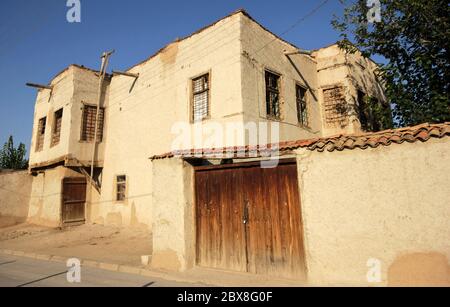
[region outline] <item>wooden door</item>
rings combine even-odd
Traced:
[[[295,162],[283,162],[275,169],[261,169],[259,163],[228,166],[207,167],[197,168],[196,175],[197,233],[197,264],[202,266],[276,276],[293,277],[303,277],[304,271],[304,262],[301,218],[296,165]]]
[[[65,178],[63,181],[63,186],[62,213],[62,220],[63,224],[79,223],[85,221],[85,214],[86,192],[86,178]]]
[[[196,209],[197,229],[197,263],[201,266],[242,271],[246,270],[247,262],[244,231],[244,225],[242,221],[244,207],[243,206],[243,178],[240,170],[230,169],[220,169],[213,171],[202,171],[196,172],[196,188],[197,205]]]

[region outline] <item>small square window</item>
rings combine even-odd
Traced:
[[[125,201],[126,197],[126,177],[125,175],[121,175],[116,177],[116,200],[119,201]]]

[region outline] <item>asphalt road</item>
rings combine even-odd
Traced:
[[[67,279],[67,272],[69,268],[63,263],[44,261],[27,258],[5,255],[0,255],[0,287],[191,287],[197,285],[181,283],[150,277],[102,270],[97,268],[81,267],[80,273],[81,283],[70,283]]]

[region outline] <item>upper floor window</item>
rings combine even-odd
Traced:
[[[81,141],[90,142],[94,141],[95,132],[97,107],[96,106],[84,105],[83,110],[82,118],[82,122]],[[98,116],[99,121],[97,131],[97,142],[102,142],[103,138],[104,116],[104,108],[100,107],[99,109]]]
[[[357,93],[358,113],[362,131],[373,132],[379,131],[385,129],[389,127],[391,122],[391,113],[389,105],[384,105],[375,97],[368,96],[367,94],[360,90],[359,89]]]
[[[196,122],[201,121],[205,119],[209,116],[210,112],[209,100],[210,96],[209,91],[209,74],[206,74],[200,77],[199,77],[192,80],[193,92],[193,121]]]
[[[266,96],[266,108],[267,116],[275,119],[279,119],[281,114],[280,109],[280,76],[268,71],[265,72]]]
[[[307,89],[299,85],[296,85],[296,95],[297,115],[298,123],[306,128],[309,124],[308,119],[307,100],[306,95],[307,97]]]
[[[358,112],[359,117],[361,126],[361,130],[368,131],[369,117],[368,111],[366,107],[366,103],[367,97],[365,93],[360,90],[357,91]]]
[[[125,201],[126,197],[126,177],[125,175],[121,175],[116,177],[116,201]]]
[[[36,142],[36,151],[42,151],[43,149],[45,135],[46,125],[46,117],[44,117],[39,120],[38,127]]]
[[[62,121],[63,113],[63,109],[60,109],[54,113],[54,117],[53,130],[52,135],[51,146],[55,146],[55,145],[59,144],[60,140],[61,132]]]
[[[323,90],[323,94],[325,117],[325,122],[328,127],[347,127],[349,120],[349,115],[348,117],[349,110],[346,98],[346,87],[339,85],[329,88]]]

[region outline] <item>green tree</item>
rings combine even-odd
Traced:
[[[450,121],[450,96],[449,92],[450,74],[450,56],[449,52],[450,32],[450,8],[448,1],[438,0],[380,0],[381,6],[381,22],[369,23],[368,12],[373,13],[373,7],[369,8],[366,0],[357,0],[352,1],[340,0],[345,6],[342,16],[334,16],[332,24],[341,34],[340,46],[349,52],[354,52],[359,49],[366,57],[381,55],[387,60],[387,64],[381,65],[378,75],[385,85],[386,94],[391,104],[396,125],[401,126],[420,124],[425,122],[436,123]]]
[[[0,151],[0,168],[7,169],[28,169],[28,161],[25,157],[26,153],[25,145],[21,142],[17,148],[14,147],[13,136],[10,136],[8,140]]]

